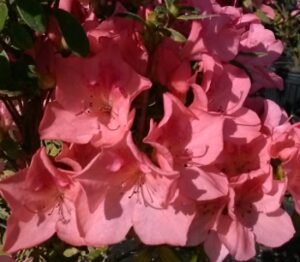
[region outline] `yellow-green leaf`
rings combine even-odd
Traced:
[[[4,2],[0,2],[0,30],[1,32],[3,28],[4,28],[6,20],[7,20],[8,14],[8,9],[5,3]]]

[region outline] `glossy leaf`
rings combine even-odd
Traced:
[[[20,49],[26,50],[31,48],[33,44],[33,41],[31,36],[26,27],[17,23],[13,23],[10,28],[10,33],[12,44],[16,47]]]
[[[78,20],[69,13],[61,9],[56,9],[58,10],[54,10],[54,14],[57,20],[60,27],[61,32],[68,47],[73,53],[79,56],[87,56],[89,53],[89,43],[85,32]]]
[[[20,16],[25,23],[32,29],[37,32],[44,33],[45,33],[46,29],[46,19],[43,8],[39,1],[35,0],[17,0],[16,3],[17,10]]]
[[[164,29],[168,32],[167,36],[168,36],[172,39],[177,42],[182,43],[186,42],[187,38],[186,40],[186,37],[179,32],[171,28],[166,28]]]

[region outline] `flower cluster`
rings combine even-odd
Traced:
[[[48,38],[38,43],[31,52],[41,72],[46,78],[45,84],[55,82],[55,93],[45,107],[39,130],[40,137],[45,143],[34,155],[29,166],[0,182],[0,191],[12,211],[8,221],[4,250],[11,253],[40,244],[55,234],[63,241],[75,246],[101,246],[117,243],[125,239],[131,228],[139,240],[148,245],[194,246],[202,244],[211,261],[221,261],[229,254],[237,260],[247,260],[254,256],[256,243],[271,247],[278,247],[293,237],[294,229],[290,216],[281,207],[284,196],[290,193],[300,214],[300,175],[298,171],[300,158],[300,124],[290,124],[288,116],[275,103],[255,95],[260,88],[283,88],[282,80],[268,68],[282,54],[283,44],[274,38],[274,34],[263,26],[256,14],[243,14],[242,9],[208,0],[159,1],[139,8],[135,17],[124,8],[126,1],[117,4],[113,15],[100,22],[86,1],[60,1],[61,8],[70,12],[80,20],[89,40],[90,54],[85,58],[73,55],[63,56],[52,51],[62,38],[54,20],[50,21]],[[187,14],[191,7],[200,11],[199,15]],[[54,154],[47,145],[60,146]]]

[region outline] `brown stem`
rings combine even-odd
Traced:
[[[142,105],[140,119],[138,127],[138,133],[142,139],[145,135],[146,130],[147,112],[149,97],[149,92],[147,89],[142,95]]]

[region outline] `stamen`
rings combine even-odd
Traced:
[[[62,193],[59,197],[59,201],[58,203],[59,205],[58,210],[60,218],[59,218],[62,223],[64,224],[68,224],[70,222],[71,218],[70,219],[71,213],[71,208],[69,208],[66,204],[64,200],[64,196]],[[64,207],[67,212],[67,214],[65,213],[64,209]],[[66,218],[67,215],[69,218]]]
[[[192,151],[189,148],[185,149],[182,155],[178,155],[175,157],[181,160],[185,160],[187,162],[184,165],[187,167],[191,167],[193,166],[200,167],[203,165],[193,160],[195,159],[196,160],[200,158],[201,158],[207,154],[208,150],[209,147],[206,144],[204,151],[199,155],[193,155]]]

